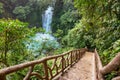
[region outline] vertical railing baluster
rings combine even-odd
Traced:
[[[78,61],[79,59],[79,50],[77,51],[78,55]]]
[[[68,67],[70,64],[70,59],[69,61],[70,54],[69,52],[68,57]]]
[[[34,66],[35,65],[31,66],[30,65],[29,70],[27,74],[24,78],[23,80],[29,80],[29,79],[34,67]]]
[[[69,54],[68,52],[67,59],[67,68],[69,65]]]
[[[44,65],[45,75],[45,79],[48,80],[49,80],[48,68],[47,64],[47,60],[46,59],[43,63]]]
[[[74,64],[76,57],[75,59],[76,54],[75,56],[75,51],[73,51],[73,62]]]
[[[57,57],[55,62],[57,74],[58,74],[58,67],[56,63],[56,62],[58,58],[59,57]]]
[[[79,59],[79,50],[77,50],[77,51],[78,61]]]
[[[71,67],[72,65],[72,50],[71,52]]]
[[[6,76],[4,75],[0,75],[0,80],[6,80]]]
[[[77,58],[79,61],[79,52],[78,51],[80,50],[77,50]]]
[[[76,60],[75,60],[77,63],[77,50],[75,51],[76,55],[75,53],[76,57]]]
[[[76,49],[76,62],[78,60],[78,56],[77,51]]]
[[[64,56],[62,54],[62,76],[64,72]]]
[[[80,61],[81,54],[80,49],[79,52],[79,59]]]

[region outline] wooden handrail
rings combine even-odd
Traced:
[[[24,79],[22,80],[28,80],[33,76],[37,77],[39,79],[46,80],[50,80],[54,78],[60,73],[62,72],[62,74],[64,73],[65,69],[66,69],[71,66],[78,61],[87,50],[86,48],[82,48],[82,49],[73,50],[59,55],[46,57],[39,60],[35,60],[33,61],[27,62],[17,65],[5,68],[0,70],[0,80],[6,80],[6,76],[11,73],[13,73],[19,71],[23,69],[29,68],[29,70],[27,74],[26,72]],[[40,76],[42,75],[38,73],[39,72],[34,71],[34,69],[37,64],[38,67],[41,63],[42,66],[43,64],[44,76]],[[52,67],[50,66],[49,66],[48,62],[50,61],[54,62],[52,63]],[[55,73],[52,72],[55,71]]]
[[[118,75],[111,80],[120,80],[119,70],[120,66],[120,52],[118,52],[116,56],[106,65],[100,70],[100,71],[104,77],[106,74],[112,73],[113,71],[117,71],[116,72]]]
[[[97,74],[97,80],[104,80],[104,76],[109,73],[111,73],[111,72],[116,70],[120,65],[120,61],[119,63],[120,59],[120,52],[114,57],[112,61],[107,64],[107,65],[103,67],[102,64],[102,63],[98,54],[97,50],[95,48],[95,56],[96,60],[95,58],[96,63],[96,67],[97,71],[96,70]],[[118,76],[112,79],[113,80],[120,80],[120,76]],[[117,63],[117,61],[118,61],[118,62]]]
[[[96,49],[95,49],[94,53],[95,51],[95,58],[96,70],[97,73],[96,74],[97,80],[104,80],[103,76],[100,72],[100,68],[101,70],[103,66],[102,67],[102,62],[101,61],[98,53]]]

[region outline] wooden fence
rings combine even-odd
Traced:
[[[17,73],[19,71],[24,69],[28,69],[27,73],[25,74],[24,75],[23,79],[20,80],[27,80],[31,79],[31,76],[33,79],[33,76],[38,79],[41,80],[51,80],[55,78],[55,77],[61,73],[63,74],[68,67],[70,67],[79,60],[80,60],[80,59],[82,56],[87,50],[86,48],[82,48],[84,49],[73,50],[59,55],[46,57],[39,60],[32,61],[28,62],[13,66],[5,68],[0,70],[0,80],[6,80],[6,77],[11,74],[13,73]],[[40,71],[39,69],[40,67]],[[36,68],[37,67],[39,68]]]

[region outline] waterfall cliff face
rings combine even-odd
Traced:
[[[52,32],[51,27],[52,20],[53,12],[53,7],[49,6],[45,12],[42,16],[42,25],[46,32]]]

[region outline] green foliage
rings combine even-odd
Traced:
[[[79,16],[78,16],[78,12],[76,10],[69,10],[65,12],[63,15],[61,15],[61,17],[60,17],[60,22],[61,22],[61,29],[63,29],[65,33],[66,32],[67,33],[67,31],[66,30],[72,29],[74,25],[74,23],[76,23],[78,19]],[[64,28],[64,29],[63,28]]]
[[[101,55],[104,65],[111,61],[115,56],[115,54],[116,56],[119,51],[120,53],[120,39],[119,39],[111,44],[113,45],[107,49],[103,51],[103,55]]]
[[[83,37],[83,33],[85,32],[81,33],[82,29],[79,28],[83,26],[80,25],[76,27],[69,31],[69,32],[65,39],[67,39],[68,44],[67,42],[67,44],[70,46],[78,48],[81,47],[85,47],[85,43],[83,39],[82,41]]]
[[[17,15],[17,18],[22,19],[26,19],[27,16],[30,12],[30,7],[28,6],[22,7],[24,6],[17,6],[19,7],[15,7],[15,10],[14,8],[13,13]]]
[[[78,22],[79,18],[80,20],[80,15],[79,15],[77,10],[75,9],[73,5],[73,1],[71,0],[57,0],[56,3],[55,9],[54,12],[53,20],[52,25],[54,34],[57,30],[58,29],[63,30],[63,35],[62,36],[66,35],[68,33],[68,29],[69,30],[73,28],[75,23]],[[58,2],[58,6],[57,4]]]
[[[80,23],[76,24],[75,28],[74,28],[71,30],[70,30],[68,34],[65,38],[65,39],[62,40],[67,41],[67,44],[72,47],[79,48],[88,47],[90,49],[94,48],[95,46],[93,42],[94,40],[95,34],[94,36],[95,33],[93,28],[91,27],[90,29],[88,26],[88,28],[83,25],[82,22],[82,20]]]
[[[63,30],[59,29],[55,32],[57,33],[52,34],[56,37],[57,37],[58,42],[62,42],[61,41],[63,37]]]

